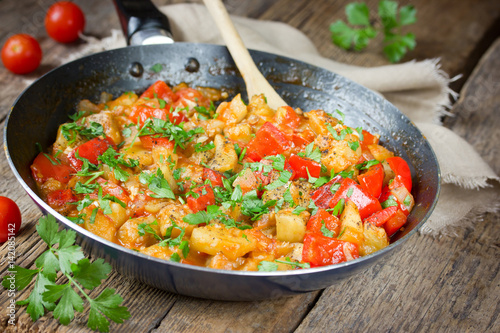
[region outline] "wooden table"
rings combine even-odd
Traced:
[[[121,276],[113,272],[103,285],[118,289],[132,315],[131,319],[120,325],[112,324],[111,330],[117,332],[171,332],[178,331],[201,332],[310,332],[340,332],[349,331],[370,332],[389,331],[500,332],[500,326],[500,235],[500,218],[494,213],[475,218],[473,228],[458,230],[456,236],[435,238],[415,235],[383,265],[377,265],[357,276],[321,291],[275,300],[241,303],[221,302],[195,299],[157,290]],[[417,0],[412,2],[418,10],[418,23],[411,28],[417,35],[417,48],[405,57],[404,61],[441,57],[442,69],[452,76],[463,74],[451,87],[462,95],[451,111],[454,116],[445,118],[444,124],[470,142],[499,175],[500,171],[499,147],[500,133],[500,37],[500,2],[496,0],[429,1]],[[364,52],[355,54],[342,51],[330,43],[329,24],[340,18],[344,19],[343,8],[349,1],[317,0],[259,0],[245,1],[227,0],[226,5],[233,14],[260,19],[286,22],[307,34],[324,56],[348,63],[369,66],[386,64],[378,40]],[[0,43],[13,33],[26,32],[38,37],[44,51],[43,65],[34,73],[26,76],[15,76],[0,67],[0,113],[2,125],[13,101],[26,85],[25,80],[35,79],[59,64],[58,59],[81,48],[84,44],[59,45],[47,37],[43,27],[44,13],[53,0],[2,0],[0,4]],[[0,157],[0,195],[8,196],[17,201],[23,214],[23,228],[17,239],[18,264],[28,268],[34,266],[34,260],[43,250],[40,238],[34,235],[35,225],[41,213],[17,183],[4,157]],[[33,324],[23,308],[17,312],[17,327],[7,326],[7,292],[3,290],[0,296],[0,331],[67,332],[87,332],[85,321],[89,311],[79,315],[68,327],[59,325],[49,314]],[[110,28],[120,27],[111,1],[78,0],[87,17],[86,34],[101,38],[107,36]],[[3,244],[0,248],[1,259],[0,274],[5,275],[7,247]],[[369,1],[370,8],[376,8],[377,1]],[[26,298],[26,293],[19,293],[18,299]],[[157,0],[158,5],[170,2]]]

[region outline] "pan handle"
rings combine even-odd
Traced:
[[[167,17],[157,9],[155,5],[149,0],[113,0],[117,11],[122,29],[127,40],[127,45],[140,45],[151,44],[174,43],[169,22]]]

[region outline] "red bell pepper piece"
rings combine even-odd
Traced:
[[[202,93],[195,89],[186,87],[175,92],[176,97],[177,95],[177,99],[173,105],[173,109],[180,108],[190,107],[190,105],[194,103],[199,106],[210,107],[210,102],[207,97],[205,97]]]
[[[131,107],[131,112],[128,118],[135,123],[139,120],[140,126],[143,126],[146,121],[150,118],[156,118],[164,120],[168,119],[167,118],[167,109],[154,108],[144,105],[135,105]]]
[[[247,150],[249,157],[255,161],[259,161],[266,156],[271,156],[283,153],[285,151],[291,148],[291,143],[279,129],[269,122],[266,122],[257,132],[255,137],[251,140],[247,146]]]
[[[192,196],[187,197],[187,203],[191,210],[195,213],[199,211],[204,210],[210,205],[215,205],[215,198],[213,190],[210,185],[205,185],[192,190],[199,195],[196,199]]]
[[[61,207],[65,205],[67,203],[74,202],[78,201],[78,198],[72,193],[71,189],[66,189],[62,190],[56,190],[49,193],[47,197],[47,200],[50,206]]]
[[[294,178],[292,180],[300,178],[308,179],[308,175],[307,170],[309,171],[310,176],[317,178],[320,176],[321,170],[321,165],[315,161],[310,159],[301,157],[297,155],[292,154],[288,161],[291,167],[295,172]]]
[[[334,237],[338,236],[340,229],[340,221],[338,217],[332,215],[322,208],[320,208],[316,214],[311,217],[307,223],[306,228],[306,232],[321,233],[321,228],[324,226],[330,231],[334,233]]]
[[[302,261],[310,263],[311,267],[315,267],[335,264],[354,259],[359,257],[358,249],[356,245],[352,243],[324,236],[318,233],[306,233],[304,239],[304,243],[302,255]]]
[[[370,223],[375,226],[379,227],[383,225],[391,218],[395,215],[398,210],[398,206],[390,206],[367,217],[363,222],[366,223]]]
[[[121,201],[127,204],[130,200],[130,198],[125,189],[121,186],[105,179],[101,177],[97,178],[96,182],[100,184],[103,190],[103,194],[108,194],[115,197]]]
[[[203,181],[207,180],[207,179],[211,182],[212,186],[223,186],[223,179],[225,178],[222,174],[218,172],[208,168],[204,168],[202,177]]]
[[[334,194],[331,190],[332,185],[337,183],[341,183],[344,177],[338,175],[327,183],[323,185],[313,192],[312,193],[311,198],[315,203],[316,206],[322,208],[330,208],[330,201],[334,198]]]
[[[297,127],[298,126],[300,122],[300,118],[293,109],[292,107],[288,106],[282,106],[277,109],[273,122],[278,125],[285,126],[286,126],[293,129]]]
[[[391,157],[386,159],[386,160],[390,167],[395,173],[396,174],[395,178],[397,178],[401,181],[402,181],[405,186],[408,190],[410,193],[412,189],[412,181],[411,172],[409,167],[407,163],[403,158],[399,157]]]
[[[373,197],[377,198],[380,196],[382,189],[384,177],[384,169],[380,163],[370,167],[366,173],[360,174],[357,178],[360,185],[366,192],[370,193]]]
[[[87,159],[91,163],[97,165],[98,163],[98,157],[104,153],[109,147],[113,147],[113,143],[110,138],[102,139],[98,138],[94,138],[89,141],[82,144],[76,148],[68,155],[68,159],[72,167],[76,170],[80,171],[84,163],[76,157],[76,151],[78,154],[78,156]]]
[[[361,219],[363,219],[380,210],[383,210],[378,200],[367,192],[360,186],[356,182],[349,178],[345,178],[342,182],[340,187],[330,202],[330,207],[334,208],[337,203],[342,199],[348,199],[355,203],[359,211]]]
[[[157,81],[149,87],[140,97],[141,98],[147,98],[151,99],[154,98],[158,98],[164,100],[167,104],[171,104],[172,102],[176,101],[178,97],[173,92],[169,86],[163,81]]]
[[[393,235],[395,233],[406,223],[407,217],[401,210],[397,210],[397,212],[383,225],[386,232],[389,237]]]
[[[52,178],[62,183],[67,183],[71,178],[71,174],[73,170],[70,166],[62,164],[60,161],[58,162],[55,158],[51,157],[52,161],[43,153],[38,154],[30,168],[34,179],[38,182],[41,183],[45,182],[47,179]],[[52,162],[59,163],[54,165]]]
[[[368,145],[377,144],[378,144],[379,140],[380,139],[376,136],[365,130],[362,130],[363,138],[364,139],[360,141],[360,146],[363,147],[363,146],[367,147]]]
[[[141,136],[140,139],[142,146],[146,149],[151,149],[155,146],[161,146],[165,147],[172,148],[174,147],[174,143],[167,138],[165,137],[156,137],[153,135],[148,135],[144,136]]]

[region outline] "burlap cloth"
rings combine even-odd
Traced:
[[[439,117],[444,114],[449,103],[449,95],[453,94],[448,88],[449,78],[440,68],[437,59],[368,68],[339,63],[321,56],[313,44],[303,33],[288,25],[278,22],[262,21],[240,17],[231,17],[247,48],[269,52],[295,58],[330,70],[382,94],[412,120],[428,139],[436,154],[441,168],[443,184],[441,194],[436,208],[430,219],[426,222],[420,231],[426,235],[454,234],[454,227],[463,227],[480,218],[481,213],[498,211],[500,205],[499,192],[492,187],[492,182],[499,181],[498,177],[469,144],[451,131],[439,125]],[[215,24],[204,6],[195,4],[177,4],[160,8],[169,17],[175,41],[224,44]],[[88,43],[81,51],[68,57],[63,61],[68,61],[92,53],[127,46],[121,31],[115,30],[111,36],[100,40],[84,37]]]

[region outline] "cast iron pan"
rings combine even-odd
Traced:
[[[440,172],[436,158],[428,142],[410,120],[379,95],[339,75],[299,61],[263,52],[251,51],[252,56],[259,68],[289,105],[301,108],[306,111],[320,108],[333,114],[337,108],[346,114],[346,124],[355,127],[360,126],[372,132],[381,134],[381,143],[409,162],[413,177],[413,193],[416,203],[404,229],[393,236],[389,247],[370,255],[337,265],[304,270],[281,272],[244,272],[209,269],[162,260],[130,250],[100,238],[68,220],[40,199],[29,168],[37,153],[35,143],[40,143],[45,150],[55,141],[58,125],[68,121],[68,114],[74,113],[76,104],[82,99],[98,100],[100,93],[106,91],[117,97],[125,91],[134,91],[140,93],[157,80],[163,80],[172,85],[185,82],[192,86],[212,87],[228,91],[231,97],[241,91],[246,100],[244,83],[225,47],[200,44],[176,43],[172,44],[135,46],[99,53],[66,64],[44,75],[24,91],[15,102],[6,122],[4,144],[8,161],[15,175],[28,194],[42,210],[55,216],[63,226],[77,231],[79,242],[89,255],[105,258],[120,273],[160,289],[189,296],[220,300],[258,300],[312,291],[328,287],[338,281],[367,268],[377,261],[390,257],[391,252],[417,231],[428,218],[436,204],[440,186]],[[160,73],[155,73],[149,69],[158,62],[164,66]]]

